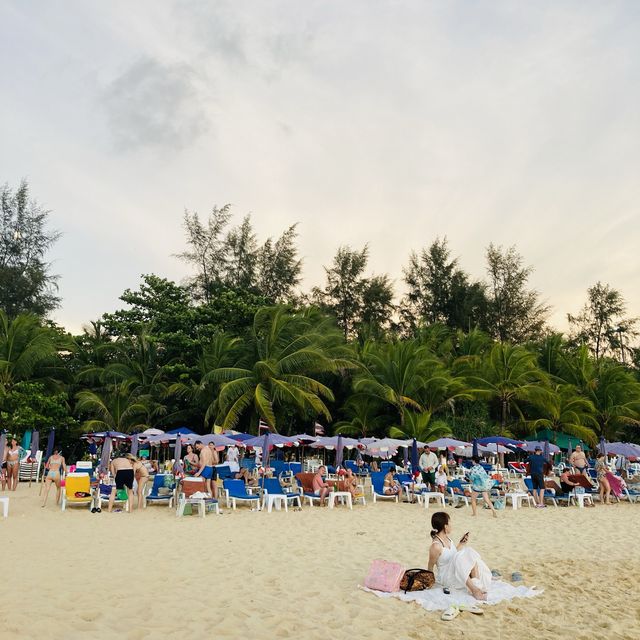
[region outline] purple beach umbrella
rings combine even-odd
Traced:
[[[411,448],[411,458],[412,472],[418,471],[419,463],[419,458],[418,447],[416,438],[413,438]]]
[[[6,446],[6,433],[2,433],[1,435],[0,433],[0,461],[2,461],[4,457],[4,454]]]
[[[52,455],[55,442],[55,428],[52,428],[49,434],[47,442],[47,446],[45,456],[45,460],[48,460],[51,455]]]
[[[39,449],[39,430],[34,430],[32,436],[30,447],[30,457],[35,460],[37,453]]]

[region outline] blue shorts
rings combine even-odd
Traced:
[[[205,466],[202,471],[201,476],[202,477],[206,479],[217,479],[217,474],[215,473],[216,469],[212,466]]]

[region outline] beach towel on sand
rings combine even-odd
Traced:
[[[441,585],[437,583],[429,590],[405,593],[401,591],[386,593],[369,589],[365,587],[360,587],[364,590],[383,598],[395,597],[405,601],[415,602],[428,611],[446,610],[452,605],[497,604],[503,601],[515,598],[530,598],[541,594],[544,590],[538,590],[533,587],[517,586],[498,580],[493,580],[487,593],[488,597],[486,604],[476,600],[466,589],[458,590],[453,589],[450,594],[445,594]]]

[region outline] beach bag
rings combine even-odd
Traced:
[[[416,591],[429,589],[435,584],[435,577],[432,571],[425,570],[418,568],[410,569],[405,572],[400,583],[399,588],[406,593],[409,591]]]
[[[385,592],[394,592],[399,591],[400,583],[405,572],[401,564],[377,559],[372,562],[367,576],[364,582],[364,586],[370,589]]]
[[[118,489],[116,495],[117,500],[128,500],[128,493],[126,489]]]

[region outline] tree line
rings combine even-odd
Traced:
[[[290,226],[280,237],[259,242],[249,216],[234,227],[229,205],[213,208],[206,218],[188,210],[184,215],[186,249],[176,256],[193,266],[193,277],[180,284],[153,274],[144,275],[137,290],[127,289],[120,298],[125,306],[90,323],[80,335],[72,336],[46,318],[59,303],[46,254],[59,235],[47,229],[48,213],[30,198],[26,182],[14,190],[5,185],[0,196],[0,422],[9,432],[56,426],[69,440],[86,430],[140,431],[150,426],[164,428],[185,425],[204,433],[218,426],[256,432],[259,419],[280,433],[308,431],[317,420],[336,432],[360,436],[416,437],[426,441],[447,433],[463,439],[495,433],[523,437],[544,428],[565,432],[593,445],[599,436],[636,441],[640,436],[640,396],[636,320],[627,316],[623,294],[601,282],[589,288],[584,308],[568,318],[571,330],[564,336],[548,327],[549,308],[527,284],[532,270],[514,248],[487,247],[487,279],[475,281],[451,255],[446,239],[438,239],[410,256],[402,274],[407,293],[397,301],[390,276],[368,272],[369,248],[340,247],[325,271],[325,284],[301,293],[302,262],[297,251],[297,225]]]

